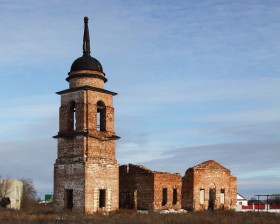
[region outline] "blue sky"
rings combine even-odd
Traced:
[[[238,192],[249,198],[255,194],[263,194],[280,193],[280,43],[280,1],[220,1],[216,0],[200,1],[163,1],[158,0],[126,1],[122,0],[102,1],[78,1],[54,0],[46,1],[24,0],[0,0],[0,75],[1,79],[0,98],[2,106],[0,108],[0,175],[16,178],[32,178],[39,194],[52,193],[53,164],[56,157],[56,140],[51,138],[58,132],[58,112],[60,97],[54,93],[69,87],[65,79],[73,61],[82,55],[83,16],[88,16],[91,41],[91,55],[100,61],[109,80],[105,88],[119,93],[114,100],[116,125],[116,134],[122,137],[117,144],[117,159],[119,164],[130,163],[140,164],[155,170],[184,173],[186,169],[204,161],[213,159],[230,169],[238,179]]]

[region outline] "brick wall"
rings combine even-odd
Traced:
[[[102,73],[93,71],[80,71],[69,75],[76,75],[69,80],[71,89],[60,92],[61,96],[61,104],[59,112],[59,131],[57,136],[58,140],[58,148],[57,159],[54,168],[54,197],[55,211],[61,212],[67,209],[74,211],[90,213],[101,211],[114,211],[118,209],[119,205],[119,171],[115,155],[115,142],[114,121],[113,95],[109,92],[103,92],[99,89],[95,90],[83,89],[78,89],[70,90],[77,87],[90,86],[103,89],[104,85],[104,81],[97,76],[106,76]],[[102,116],[98,117],[98,112],[100,115],[102,110]]]
[[[183,207],[189,209],[197,210],[218,209],[235,209],[237,195],[236,189],[236,178],[231,175],[230,171],[214,161],[210,160],[189,169],[186,173],[183,179]],[[191,178],[193,181],[193,186],[191,186]],[[192,197],[192,200],[187,199]]]
[[[193,173],[194,175],[193,169],[188,169],[185,174],[183,178],[182,179],[182,207],[183,209],[192,210],[193,208],[193,200],[194,196],[193,194],[194,178]]]
[[[182,186],[181,177],[179,174],[169,173],[154,172],[154,209],[160,209],[158,210],[167,209],[173,209],[177,210],[181,208],[181,190]],[[167,189],[167,197],[166,204],[163,203],[163,189]],[[172,197],[174,196],[175,198]]]
[[[84,175],[84,167],[82,163],[68,163],[66,164],[55,164],[54,169],[54,204],[54,208],[56,212],[62,212],[67,210],[66,200],[66,190],[73,189],[73,206],[72,211],[84,212],[84,178],[82,178]]]
[[[133,164],[120,166],[120,207],[125,208],[134,208],[147,210],[160,209],[171,209],[169,208],[177,209],[181,209],[181,176],[178,174],[165,173],[152,171],[142,166],[133,165]],[[163,204],[163,188],[167,189],[167,194],[166,203]],[[173,190],[176,189],[176,198],[173,202]]]
[[[119,205],[119,187],[118,182],[119,184],[118,166],[111,164],[97,164],[87,163],[85,167],[85,207],[86,213],[92,213],[98,211],[114,211],[118,209]],[[105,190],[105,208],[99,207],[100,194],[100,190]]]
[[[154,183],[153,172],[144,167],[130,164],[128,165],[123,165],[119,167],[119,178],[120,200],[120,208],[131,208],[145,210],[149,209],[153,209],[154,195]]]
[[[101,77],[105,77],[104,73],[103,73],[96,71],[86,70],[82,70],[84,71],[70,72],[69,74],[69,78],[71,77],[71,78],[69,81],[69,88],[74,88],[78,87],[85,86],[85,85],[99,88],[104,88],[104,82],[102,79],[98,78],[93,78],[85,76],[86,75],[96,75]],[[72,77],[76,77],[74,78],[72,78]]]

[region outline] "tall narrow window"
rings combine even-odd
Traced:
[[[221,189],[220,198],[220,203],[223,204],[225,203],[225,189]]]
[[[70,130],[76,130],[76,104],[73,100],[70,104],[70,120],[69,118],[70,126]]]
[[[105,104],[101,101],[100,100],[97,104],[97,130],[102,131],[106,131],[106,108]]]
[[[162,195],[162,206],[166,205],[167,203],[167,188],[163,188]]]
[[[73,189],[65,189],[65,202],[66,208],[67,210],[71,210],[73,207]]]
[[[104,189],[100,189],[99,194],[99,208],[101,208],[105,207],[106,197],[106,191]]]
[[[200,204],[204,204],[205,193],[204,189],[200,189],[200,199],[199,197]]]
[[[173,204],[174,206],[177,202],[177,197],[178,193],[177,195],[177,189],[173,189]]]

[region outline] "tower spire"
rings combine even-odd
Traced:
[[[86,56],[90,56],[90,39],[89,35],[88,22],[88,17],[84,17],[84,29],[83,44],[83,55]]]

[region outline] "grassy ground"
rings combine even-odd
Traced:
[[[54,214],[50,208],[42,206],[39,208],[34,209],[31,211],[14,211],[12,210],[0,209],[0,224],[33,224],[37,223],[44,224],[57,224],[61,223],[86,224],[144,224],[207,224],[280,224],[280,214],[267,213],[247,212],[249,213],[239,212],[190,212],[183,214],[160,214],[156,212],[151,212],[148,214],[140,214],[131,210],[122,210],[118,212],[105,215],[104,214],[86,215],[70,213],[58,214]]]

